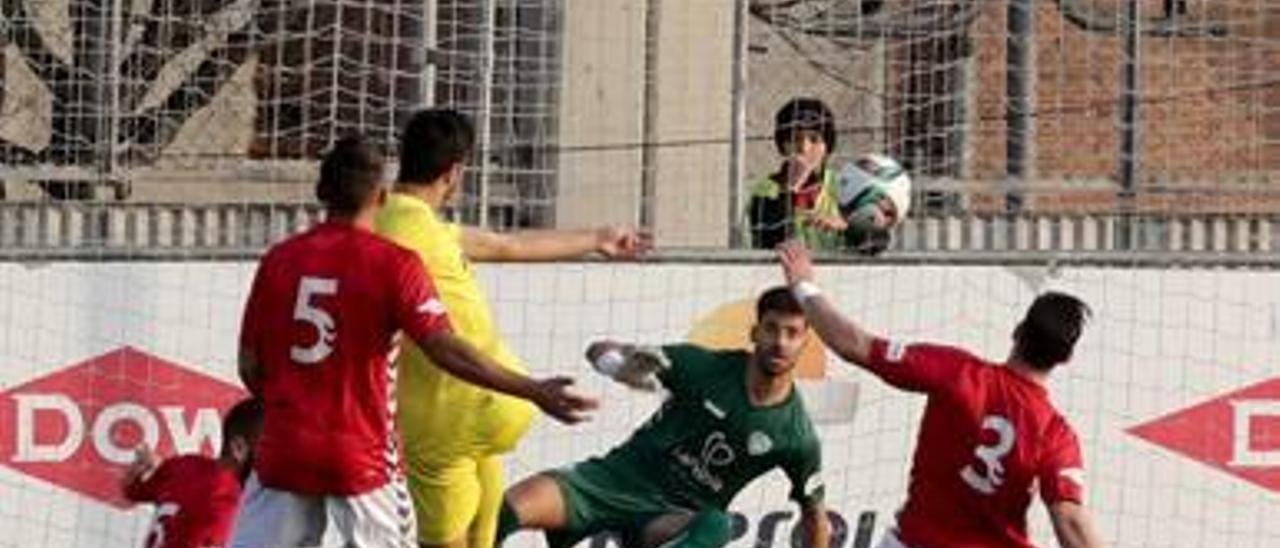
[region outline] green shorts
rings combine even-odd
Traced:
[[[639,478],[636,472],[618,470],[602,459],[593,458],[564,469],[549,471],[548,475],[558,483],[564,500],[567,517],[567,525],[560,529],[546,531],[547,544],[552,548],[568,548],[593,535],[603,532],[615,532],[621,535],[624,546],[637,546],[645,527],[657,517],[674,513],[694,512],[698,510],[670,502],[662,493],[660,488],[650,482]]]

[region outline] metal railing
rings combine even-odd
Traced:
[[[899,262],[1009,262],[1079,261],[1156,266],[1163,264],[1208,263],[1280,266],[1280,214],[1269,213],[1224,215],[1218,213],[1138,214],[1128,217],[1112,214],[1065,213],[1021,214],[1016,216],[955,213],[910,218],[898,228],[892,247],[877,259]],[[312,203],[274,204],[103,204],[64,202],[0,203],[0,260],[149,260],[254,259],[269,245],[322,219],[320,207]],[[660,260],[755,260],[771,256],[767,251],[708,249],[663,251]],[[1124,222],[1134,228],[1133,246],[1125,246],[1119,237]],[[831,255],[829,260],[874,260],[853,256]]]

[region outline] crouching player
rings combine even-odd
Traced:
[[[519,529],[544,529],[550,547],[568,547],[593,534],[610,530],[621,535],[625,546],[720,547],[731,541],[728,507],[736,494],[757,478],[775,468],[783,468],[791,483],[790,498],[800,505],[807,546],[826,548],[830,533],[823,502],[823,486],[819,475],[821,455],[818,437],[794,383],[794,369],[807,339],[808,326],[798,302],[785,286],[768,290],[756,302],[757,323],[751,328],[752,351],[714,351],[683,343],[648,349],[604,340],[590,345],[587,356],[597,370],[636,389],[654,389],[659,383],[671,393],[662,406],[629,440],[602,457],[588,459],[567,468],[541,472],[507,490],[499,521],[499,541]]]

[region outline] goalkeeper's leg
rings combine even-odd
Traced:
[[[553,477],[544,472],[524,480],[509,489],[502,501],[498,518],[495,546],[500,546],[512,534],[521,529],[539,529],[551,531],[565,528],[568,524],[568,510],[561,487]]]
[[[518,529],[541,529],[545,531],[548,543],[552,548],[569,547],[594,534],[609,530],[622,531],[636,525],[636,516],[658,516],[671,510],[655,487],[636,480],[633,474],[628,475],[595,458],[565,469],[544,472],[523,481],[508,490],[499,519],[498,545]]]

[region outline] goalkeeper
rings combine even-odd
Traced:
[[[776,287],[765,292],[756,303],[757,323],[751,328],[752,351],[714,351],[682,343],[650,349],[606,341],[591,344],[586,354],[596,370],[634,388],[653,391],[659,383],[670,392],[662,407],[624,443],[602,457],[592,458],[563,469],[544,471],[508,489],[499,519],[498,542],[520,529],[542,529],[551,548],[567,547],[604,530],[621,534],[624,546],[652,548],[657,546],[720,547],[732,540],[728,507],[734,496],[755,479],[775,468],[782,468],[791,482],[790,498],[800,504],[806,546],[826,548],[830,534],[823,501],[824,489],[820,476],[821,446],[793,380],[795,366],[807,339],[808,327],[798,302],[786,287]]]

